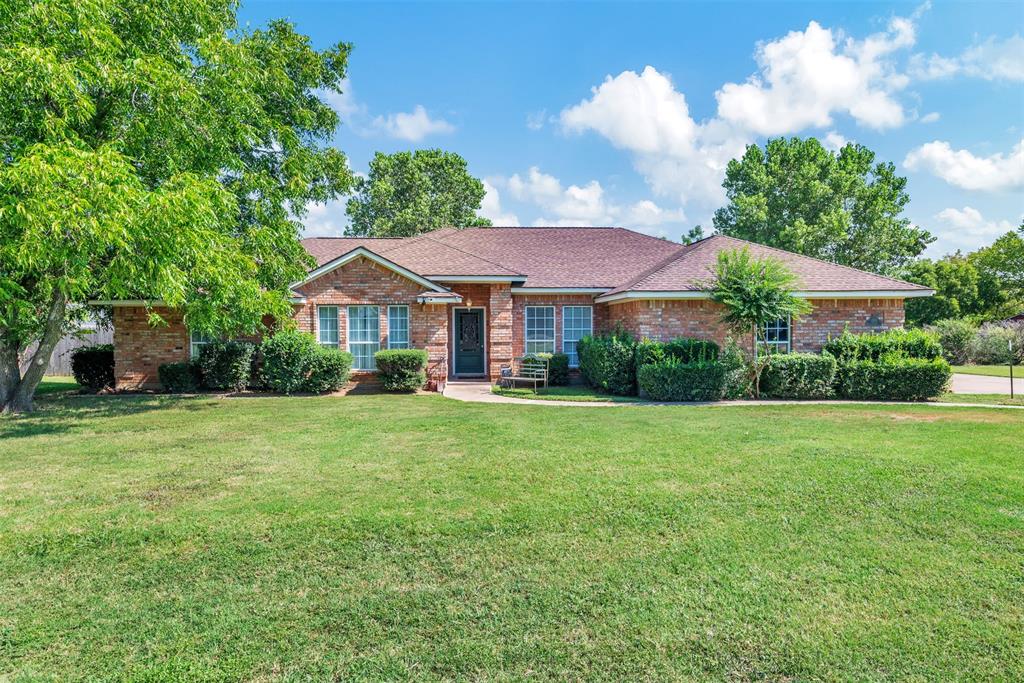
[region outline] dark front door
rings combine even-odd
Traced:
[[[482,309],[455,309],[455,345],[454,373],[458,375],[484,375],[484,318]]]

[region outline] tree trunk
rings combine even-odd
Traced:
[[[26,371],[14,388],[7,396],[0,412],[9,413],[23,413],[32,411],[35,390],[44,375],[52,353],[63,333],[67,302],[62,292],[55,289],[44,325],[43,335]]]
[[[6,405],[13,394],[21,379],[20,369],[18,359],[18,348],[17,344],[2,341],[2,332],[0,332],[0,408]]]

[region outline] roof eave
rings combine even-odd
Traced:
[[[916,289],[914,290],[809,290],[792,292],[795,296],[807,299],[868,299],[917,298],[935,295],[935,290],[927,289]],[[710,292],[699,290],[680,290],[678,291],[630,291],[613,293],[595,297],[595,303],[611,303],[630,300],[662,300],[711,299]]]

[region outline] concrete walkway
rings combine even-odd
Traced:
[[[971,394],[997,394],[1010,395],[1010,378],[955,373],[952,379],[952,393]],[[1017,369],[1015,366],[1014,389],[1016,396],[1024,396],[1024,378],[1017,377]]]
[[[627,402],[593,401],[566,401],[535,399],[523,399],[498,395],[492,392],[490,383],[483,381],[462,381],[450,381],[445,387],[443,394],[447,398],[468,402],[577,407],[609,407],[693,406],[716,407],[743,406],[814,405],[876,405],[958,407],[985,408],[1024,410],[1024,406],[1014,406],[961,403],[917,403],[889,401],[851,401],[833,400],[799,401],[783,400],[695,402],[689,403],[645,401]]]

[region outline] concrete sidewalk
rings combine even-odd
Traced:
[[[1010,378],[956,373],[952,379],[952,393],[971,394],[997,394],[1010,395]],[[1024,396],[1024,378],[1017,377],[1017,368],[1015,368],[1014,389],[1016,396]]]
[[[523,405],[540,405],[552,407],[644,407],[671,406],[692,406],[717,407],[799,405],[876,405],[986,408],[1024,410],[1024,406],[1014,406],[960,403],[922,403],[887,401],[812,400],[804,401],[782,400],[752,400],[680,403],[648,401],[628,402],[592,401],[565,401],[515,398],[494,394],[491,390],[491,384],[485,381],[462,381],[450,381],[445,387],[443,394],[447,398],[467,402],[516,404]]]

